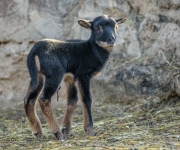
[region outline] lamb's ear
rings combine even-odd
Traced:
[[[83,27],[91,30],[92,29],[91,26],[92,22],[87,20],[82,19],[81,18],[78,22],[79,25]]]
[[[117,19],[116,22],[118,25],[119,25],[123,23],[127,20],[129,19],[125,18],[119,18],[121,19]]]

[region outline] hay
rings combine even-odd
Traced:
[[[100,150],[107,149],[111,150],[122,149],[149,149],[153,150],[166,149],[180,149],[180,102],[177,101],[179,100],[175,98],[167,102],[156,99],[151,100],[147,99],[141,99],[132,101],[127,104],[103,104],[103,106],[93,106],[94,126],[97,132],[97,136],[92,137],[86,136],[83,130],[82,123],[82,115],[81,108],[79,105],[74,118],[72,134],[67,140],[63,141],[57,141],[52,134],[47,124],[40,111],[38,111],[38,114],[43,123],[43,131],[46,135],[46,139],[41,140],[37,140],[31,133],[30,127],[28,122],[24,114],[23,108],[22,104],[11,108],[1,110],[0,117],[0,149],[44,149],[51,149],[55,150],[62,149],[67,149],[72,150],[76,149],[93,150],[91,149]],[[59,110],[55,110],[55,113],[60,123],[63,116],[63,111]]]

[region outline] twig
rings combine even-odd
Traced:
[[[168,60],[166,58],[164,54],[161,50],[159,50],[162,55],[164,58],[165,62],[169,64],[171,66],[172,66]]]

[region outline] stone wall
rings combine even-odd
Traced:
[[[135,98],[150,97],[159,97],[168,98],[171,96],[180,94],[179,88],[180,46],[180,0],[140,0],[136,1],[132,0],[55,0],[5,0],[0,2],[0,79],[0,107],[13,105],[18,102],[22,103],[28,86],[29,78],[28,72],[26,66],[26,57],[34,43],[39,40],[45,38],[53,38],[62,40],[71,39],[88,39],[90,34],[88,30],[80,27],[77,22],[79,18],[92,19],[98,15],[107,14],[115,18],[127,17],[128,21],[119,27],[117,35],[117,41],[110,59],[104,68],[100,76],[92,80],[92,91],[94,101],[98,101],[115,102],[123,100],[130,100]],[[60,91],[61,99],[65,99],[66,95],[65,89]]]

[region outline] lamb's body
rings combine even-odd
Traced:
[[[48,123],[57,139],[62,139],[70,134],[73,114],[77,104],[78,99],[77,94],[77,88],[79,88],[83,104],[84,122],[84,129],[88,135],[95,135],[93,127],[91,112],[91,104],[92,102],[90,90],[90,79],[101,70],[103,66],[107,60],[115,41],[115,32],[119,24],[127,20],[124,19],[115,20],[107,16],[101,16],[96,18],[91,22],[84,20],[79,20],[80,25],[91,30],[91,36],[88,41],[74,40],[67,41],[65,42],[56,40],[52,40],[48,39],[37,42],[33,47],[28,56],[27,63],[28,68],[31,79],[28,91],[24,99],[24,105],[25,111],[30,123],[33,133],[39,138],[43,138],[44,136],[42,132],[41,125],[40,121],[36,114],[36,100],[38,99],[42,111]],[[67,108],[65,116],[63,122],[63,128],[61,132],[58,124],[51,107],[51,98],[58,88],[65,73],[70,73],[71,75],[66,77],[64,81],[65,81],[67,88]],[[78,82],[77,86],[74,85],[77,80]]]
[[[92,44],[90,40],[86,41],[76,42],[67,42],[56,40],[46,39],[36,43],[29,54],[28,57],[27,66],[28,64],[29,71],[31,78],[35,79],[32,81],[36,81],[37,77],[34,77],[35,73],[30,68],[36,66],[32,66],[33,59],[37,56],[38,56],[40,63],[40,71],[43,75],[48,76],[49,76],[55,73],[54,72],[58,71],[66,73],[71,73],[74,75],[75,79],[80,75],[84,75],[85,74],[91,77],[95,74],[94,73],[100,72],[101,69],[107,60],[109,55],[109,52],[96,44],[96,43]]]

